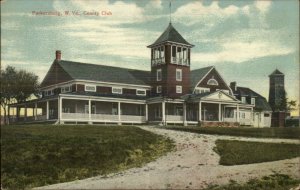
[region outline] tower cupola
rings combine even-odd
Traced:
[[[179,32],[175,29],[170,22],[168,26],[165,30],[154,43],[146,47],[151,48],[151,64],[152,86],[152,93],[154,94],[166,96],[171,97],[178,97],[183,95],[189,93],[189,87],[190,83],[189,79],[190,75],[190,65],[191,61],[190,59],[191,49],[194,45],[191,44],[184,39]]]

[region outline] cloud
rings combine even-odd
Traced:
[[[228,17],[228,16],[236,14],[238,12],[239,8],[233,5],[231,5],[225,8],[222,8],[219,6],[217,1],[213,1],[209,6],[205,6],[204,7],[203,2],[198,1],[194,1],[178,8],[176,12],[173,14],[174,20],[178,21],[179,22],[184,23],[187,25],[191,25],[195,24],[199,22],[204,23],[208,21],[213,22],[220,19]]]
[[[284,55],[292,53],[296,51],[296,48],[291,46],[285,46],[280,40],[276,40],[282,35],[283,35],[284,31],[266,30],[254,29],[248,30],[244,29],[246,30],[241,30],[234,33],[230,36],[221,36],[216,43],[221,47],[219,51],[208,52],[204,53],[194,52],[193,55],[193,61],[210,63],[217,63],[228,62],[239,63],[250,60],[262,57],[271,56]]]
[[[272,3],[272,1],[266,0],[262,1],[264,0],[257,0],[256,2],[255,0],[255,5],[258,10],[263,13],[265,13],[269,10]]]

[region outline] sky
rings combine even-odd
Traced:
[[[268,99],[269,87],[269,75],[277,68],[285,74],[285,87],[289,99],[299,101],[299,2],[295,0],[261,0],[255,1],[243,0],[209,1],[171,0],[172,5],[170,10],[170,0],[138,0],[134,1],[100,0],[71,1],[63,0],[1,0],[1,67],[5,69],[7,65],[33,72],[39,76],[39,80],[42,81],[54,59],[56,50],[62,50],[62,59],[67,60],[145,70],[150,70],[150,50],[146,46],[153,43],[167,27],[170,21],[170,12],[172,24],[187,41],[196,46],[192,49],[191,60],[191,69],[195,69],[214,65],[227,83],[236,81],[238,86],[248,87],[262,95]]]

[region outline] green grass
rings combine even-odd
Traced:
[[[247,183],[243,184],[239,184],[232,180],[230,182],[228,185],[219,186],[217,185],[212,185],[205,190],[288,190],[296,187],[300,184],[300,180],[298,179],[294,179],[287,175],[281,174],[275,174],[268,176],[264,176],[263,178],[259,179],[252,179],[247,182]]]
[[[61,126],[39,125],[33,125],[31,126],[9,126],[1,127],[1,183],[3,188],[10,189],[21,189],[81,179],[98,175],[103,175],[133,167],[138,167],[163,155],[175,148],[171,140],[133,126]]]
[[[173,126],[169,126],[164,128],[169,129],[175,130],[204,134],[224,135],[235,136],[251,137],[264,138],[275,138],[294,139],[300,139],[300,128],[243,128],[241,127],[237,128],[215,127],[195,127]]]
[[[300,156],[300,144],[268,143],[254,142],[250,142],[231,140],[216,140],[216,146],[214,149],[220,156],[220,165],[235,165],[248,164],[266,162],[279,160],[288,159]]]

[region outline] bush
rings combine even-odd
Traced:
[[[216,146],[214,149],[220,156],[220,165],[235,165],[248,164],[264,162],[280,160],[284,159],[288,159],[300,156],[300,144],[269,143],[255,142],[251,142],[231,140],[216,140]]]

